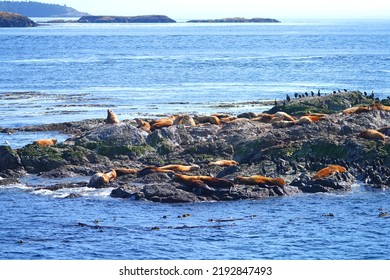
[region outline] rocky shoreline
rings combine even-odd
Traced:
[[[18,149],[12,149],[8,146],[0,146],[0,185],[16,183],[28,173],[37,175],[43,178],[63,178],[89,176],[90,182],[63,183],[40,187],[53,190],[78,187],[113,188],[112,197],[168,203],[237,200],[293,195],[301,193],[332,192],[349,191],[355,181],[362,181],[374,189],[387,189],[390,185],[390,145],[387,139],[390,133],[390,108],[387,99],[380,101],[359,91],[330,94],[326,96],[304,96],[280,101],[268,112],[254,112],[237,115],[189,116],[178,116],[154,120],[118,120],[114,112],[108,110],[107,118],[9,129],[0,129],[1,133],[12,133],[16,131],[57,131],[71,136],[61,144],[48,140],[32,143]],[[338,166],[335,170],[328,166]]]

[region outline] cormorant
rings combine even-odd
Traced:
[[[336,94],[336,91],[334,89],[333,94]]]
[[[305,92],[305,96],[308,96],[308,94],[309,93]]]
[[[291,100],[291,99],[289,95],[287,93],[286,95],[286,99],[289,103]]]
[[[347,92],[347,89],[344,89],[344,92]]]
[[[298,93],[296,93],[294,95],[296,99],[298,97]]]
[[[317,95],[320,96],[321,96],[320,90],[319,89]]]

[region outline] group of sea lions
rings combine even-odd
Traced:
[[[217,178],[212,176],[196,175],[189,175],[188,172],[197,171],[201,167],[197,165],[190,165],[190,166],[175,164],[161,166],[148,166],[139,170],[128,168],[120,168],[111,170],[105,173],[98,172],[91,177],[88,186],[93,187],[100,187],[106,185],[120,176],[131,174],[141,177],[153,173],[166,173],[170,175],[173,181],[194,189],[206,189],[233,188],[235,184],[248,185],[255,185],[265,187],[269,186],[271,187],[275,186],[282,187],[286,185],[286,181],[282,177],[273,178],[260,175],[244,176],[237,176],[232,180]],[[199,126],[203,125],[207,123],[211,124],[220,125],[226,123],[235,122],[241,118],[219,114],[208,116],[192,117],[188,115],[176,115],[164,118],[148,121],[136,118],[137,127],[148,132],[174,125]],[[310,124],[319,121],[327,116],[326,114],[306,114],[298,118],[296,118],[284,112],[278,112],[274,114],[260,113],[262,114],[253,114],[251,121],[257,121],[265,123],[269,123],[278,128],[287,127],[294,125],[299,125]],[[390,107],[377,103],[367,106],[353,107],[345,110],[341,113],[347,115],[368,112],[373,110],[390,111]],[[338,165],[330,165],[317,171],[312,178],[313,180],[322,179],[334,174],[339,173],[348,172],[345,167]],[[389,130],[389,127],[378,130],[370,129],[360,132],[358,136],[367,139],[374,140],[385,141],[386,135],[380,131]],[[233,166],[237,166],[239,163],[233,160],[227,159],[208,163],[209,166],[220,166],[224,167]],[[120,121],[112,110],[107,110],[106,124],[118,124]],[[34,144],[42,146],[51,146],[57,143],[57,139],[41,139],[33,142]]]

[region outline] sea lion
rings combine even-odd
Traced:
[[[135,120],[137,124],[137,128],[139,128],[147,132],[150,132],[151,128],[150,124],[148,122],[138,118],[135,118],[137,119],[133,119]]]
[[[99,172],[93,175],[90,179],[88,185],[88,187],[100,187],[107,184],[113,180],[117,178],[117,174],[115,170],[111,170],[110,172],[104,173]]]
[[[342,114],[347,115],[356,113],[369,112],[370,110],[370,108],[366,106],[357,106],[355,107],[348,108],[344,110],[343,110]]]
[[[173,123],[173,125],[183,125],[192,126],[196,126],[196,124],[194,120],[191,116],[187,115],[182,115],[177,117],[176,117]]]
[[[201,182],[212,188],[230,188],[228,189],[234,188],[234,183],[226,179],[217,178],[210,176],[185,175],[183,174],[176,174],[173,178],[173,180],[183,184],[183,185],[191,187],[200,186],[202,186]]]
[[[175,174],[175,172],[171,170],[163,169],[161,169],[160,167],[150,166],[149,166],[142,169],[137,172],[137,177],[141,177],[145,176],[149,174],[156,173],[160,173]]]
[[[138,170],[131,168],[116,168],[115,171],[116,171],[116,175],[119,177],[120,176],[131,174],[137,174],[138,172]]]
[[[346,168],[342,166],[338,165],[330,165],[326,167],[321,169],[318,171],[316,173],[312,178],[316,180],[317,179],[321,179],[337,173],[340,173],[347,172]]]
[[[373,109],[371,110],[389,111],[390,111],[390,106],[387,106],[380,103],[373,103],[375,104],[371,104],[370,107],[371,108]]]
[[[314,122],[307,116],[303,116],[299,118],[296,122],[297,125],[311,124]]]
[[[233,160],[220,160],[216,161],[208,163],[209,166],[223,166],[221,167],[235,166],[239,164],[237,161]]]
[[[255,121],[266,123],[272,123],[270,122],[274,119],[274,115],[272,114],[265,113],[261,113],[259,114],[255,117],[250,120]]]
[[[368,129],[363,131],[357,136],[359,137],[370,140],[380,140],[384,141],[385,139],[385,135],[377,130],[373,129]]]
[[[235,116],[228,116],[226,117],[219,117],[222,124],[223,123],[231,123],[231,122],[239,120],[240,119]]]
[[[282,120],[278,121],[272,122],[272,126],[279,128],[291,127],[292,126],[296,124],[296,121],[289,121],[285,120]]]
[[[295,121],[295,118],[288,114],[284,112],[280,111],[274,114],[275,120],[276,121],[282,120],[291,121]]]
[[[120,122],[116,115],[112,110],[108,109],[107,112],[107,116],[106,121],[105,119],[106,124],[115,124],[120,123]]]
[[[188,166],[176,164],[169,164],[171,165],[166,165],[158,168],[161,170],[168,170],[178,172],[184,172],[195,171],[200,169],[200,166],[198,165],[192,165]]]
[[[150,122],[151,129],[149,130],[153,131],[157,129],[160,129],[164,127],[168,127],[173,125],[174,121],[175,120],[177,116],[169,116],[171,117],[157,119]]]
[[[286,185],[286,183],[284,179],[280,177],[275,178],[267,177],[259,175],[253,175],[248,177],[242,176],[238,176],[233,179],[237,183],[247,185],[253,185],[266,186],[264,185],[273,186],[277,186],[282,187]]]
[[[198,116],[193,119],[196,121],[196,122],[201,124],[208,123],[218,125],[222,124],[219,118],[215,116]]]
[[[55,145],[57,143],[57,139],[53,138],[49,139],[40,139],[33,142],[33,144],[35,144],[41,146],[47,147]]]

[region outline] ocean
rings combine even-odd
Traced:
[[[155,117],[176,113],[202,114],[224,112],[236,114],[251,111],[261,113],[272,104],[294,94],[320,90],[322,94],[345,89],[372,92],[379,98],[390,96],[390,20],[287,20],[277,24],[192,24],[181,22],[173,24],[44,24],[37,28],[15,29],[0,29],[0,128],[11,128],[57,122],[75,121],[92,118],[105,118],[107,109],[112,109],[121,120],[139,117]],[[46,191],[37,190],[33,186],[54,183],[29,174],[21,184],[0,186],[0,259],[44,260],[49,259],[128,259],[132,260],[181,259],[267,259],[271,260],[390,259],[390,218],[379,217],[380,212],[390,211],[390,191],[374,189],[358,182],[349,193],[307,194],[258,200],[177,204],[164,204],[113,198],[109,196],[111,189],[98,190],[83,188],[71,190],[82,197],[64,200],[70,190]],[[61,142],[69,136],[50,132],[28,133],[17,132],[13,134],[0,133],[0,143],[18,148],[39,137],[57,137]],[[86,181],[90,178],[71,178]]]

